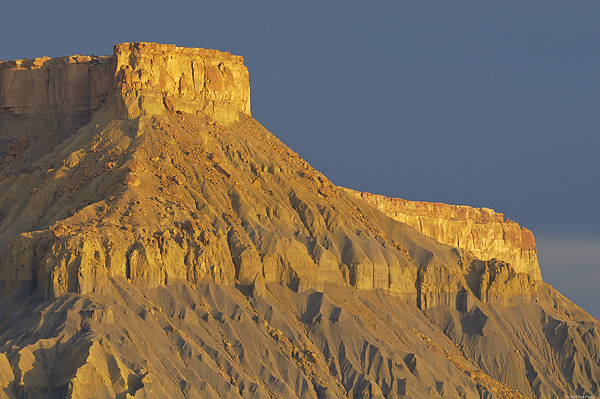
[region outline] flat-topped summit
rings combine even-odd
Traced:
[[[250,116],[250,93],[248,72],[243,63],[243,57],[220,51],[151,43],[137,43],[115,44],[112,62],[115,73],[116,88],[123,99],[126,107],[131,116],[141,113],[154,113],[161,112],[165,109],[170,112],[205,113],[214,120],[222,122],[231,122],[237,120],[240,112]]]
[[[0,110],[18,115],[45,113],[95,111],[114,95],[125,101],[128,112],[135,114],[141,112],[162,112],[165,108],[169,111],[204,112],[216,120],[227,122],[238,119],[238,111],[250,115],[250,94],[248,72],[243,63],[243,57],[220,51],[152,43],[136,42],[115,45],[113,55],[100,57],[79,55],[53,58],[47,57],[0,62]]]
[[[229,123],[238,120],[240,113],[250,115],[250,92],[248,72],[243,63],[243,57],[220,51],[161,44],[136,42],[116,44],[112,56],[91,56],[77,55],[54,58],[46,57],[0,62],[0,128],[2,132],[0,139],[0,158],[10,151],[10,145],[17,139],[30,139],[29,148],[35,147],[32,155],[39,156],[65,139],[79,128],[91,121],[93,114],[101,108],[109,107],[124,118],[134,117],[142,114],[171,113],[203,113],[215,121]]]

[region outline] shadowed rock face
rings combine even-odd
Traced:
[[[215,51],[145,43],[116,44],[113,57],[69,57],[3,63],[1,87],[0,138],[7,143],[0,179],[0,397],[64,398],[109,397],[448,397],[562,397],[570,393],[597,393],[600,373],[598,323],[539,279],[539,270],[507,258],[479,256],[475,239],[472,248],[446,245],[389,216],[332,183],[250,117],[248,75],[240,57]],[[41,121],[55,130],[14,130]],[[65,128],[64,117],[75,113],[86,116]],[[491,212],[487,223],[505,223]],[[47,94],[28,100],[26,92],[41,93]],[[520,245],[532,249],[533,237]],[[460,223],[461,213],[451,216]]]
[[[33,159],[43,155],[67,138],[82,126],[90,122],[94,112],[108,101],[110,93],[114,86],[114,74],[111,67],[111,57],[70,56],[51,59],[47,57],[23,60],[0,62],[0,160],[8,156],[11,160],[16,157]],[[6,174],[6,161],[0,164],[0,176]],[[15,152],[14,141],[19,140],[22,144]]]

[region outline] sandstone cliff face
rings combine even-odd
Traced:
[[[117,89],[125,104],[129,117],[134,117],[144,113],[157,113],[166,109],[171,112],[182,112],[191,113],[204,112],[213,119],[222,122],[230,122],[238,120],[239,111],[250,116],[250,92],[248,71],[243,63],[243,57],[213,50],[178,47],[174,45],[164,45],[153,43],[125,43],[115,45],[112,63],[116,76]]]
[[[541,274],[537,258],[536,244],[532,232],[525,228],[520,227],[516,222],[504,219],[502,214],[486,208],[480,208],[414,201],[410,201],[346,189],[346,191],[357,198],[362,199],[393,219],[404,223],[414,228],[440,242],[470,251],[476,258],[486,261],[495,258],[510,264],[516,272],[528,274],[541,281]]]
[[[29,150],[30,156],[38,157],[61,142],[90,121],[95,111],[104,105],[109,105],[128,117],[135,117],[143,113],[182,112],[194,113],[203,112],[216,121],[227,123],[237,120],[240,112],[250,116],[250,93],[248,72],[241,57],[218,51],[148,43],[124,43],[115,46],[113,56],[94,57],[77,55],[51,59],[47,57],[12,61],[0,62],[0,160],[9,153],[14,142],[19,139],[28,140],[23,151]]]
[[[14,61],[0,62],[0,162],[8,154],[12,160],[15,156],[23,156],[30,152],[30,157],[37,157],[61,142],[83,125],[89,123],[94,112],[105,104],[114,85],[114,79],[111,70],[111,57],[68,56],[51,59],[47,57]],[[16,140],[21,140],[22,145],[18,153],[10,154]],[[4,166],[0,171],[1,176],[8,162],[3,162]]]
[[[0,108],[4,112],[8,111],[16,115],[34,115],[40,113],[80,112],[85,112],[97,110],[105,100],[114,83],[110,66],[111,57],[67,56],[53,59],[47,57],[10,61],[0,63]]]

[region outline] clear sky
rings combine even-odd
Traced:
[[[600,1],[403,1],[377,2],[355,1],[221,1],[217,2],[109,0],[99,2],[23,0],[2,5],[0,19],[0,59],[77,54],[111,54],[115,42],[150,41],[194,47],[213,48],[244,56],[250,72],[253,116],[336,184],[393,197],[492,208],[535,232],[544,280],[600,319],[600,79]]]

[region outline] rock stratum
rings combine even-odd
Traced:
[[[173,112],[201,112],[217,120],[230,122],[237,119],[239,112],[250,115],[250,93],[248,73],[241,57],[214,50],[181,47],[151,43],[126,43],[115,46],[113,56],[68,56],[51,59],[47,57],[0,62],[0,115],[2,126],[2,135],[0,139],[0,158],[13,150],[15,140],[18,146],[30,145],[36,148],[32,155],[39,157],[45,149],[53,148],[79,128],[89,123],[96,111],[109,105],[118,110],[121,115],[132,118],[144,113],[155,113],[166,107]]]
[[[241,57],[217,51],[147,43],[116,44],[112,57],[76,56],[3,62],[0,70],[0,398],[275,398],[409,397],[474,398],[564,397],[568,395],[597,395],[600,382],[600,330],[598,322],[541,280],[532,234],[491,211],[419,203],[398,208],[392,200],[353,193],[334,185],[251,117],[248,73]]]
[[[369,203],[393,219],[411,226],[426,235],[442,243],[468,250],[477,258],[483,260],[497,259],[509,263],[516,272],[525,273],[541,280],[541,274],[537,257],[537,251],[534,237],[531,231],[520,226],[515,221],[505,220],[504,215],[488,208],[477,208],[428,202],[410,201],[398,198],[390,198],[380,195],[346,189],[348,193]]]

